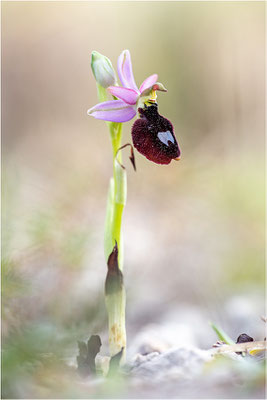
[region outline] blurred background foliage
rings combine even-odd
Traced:
[[[159,79],[168,89],[168,94],[158,94],[159,111],[172,121],[182,152],[182,160],[167,166],[159,166],[136,154],[137,173],[133,172],[125,152],[124,157],[128,172],[128,201],[124,217],[125,263],[125,279],[128,296],[128,344],[146,323],[177,321],[186,324],[194,331],[196,318],[203,316],[204,328],[196,331],[196,344],[208,349],[217,338],[207,324],[210,319],[221,325],[234,339],[243,331],[258,339],[263,339],[263,325],[259,318],[264,312],[264,9],[264,2],[4,2],[2,6],[2,153],[3,157],[2,170],[3,207],[2,220],[2,298],[3,394],[5,398],[56,397],[76,398],[90,395],[87,389],[71,386],[70,370],[62,360],[71,359],[77,354],[76,342],[96,333],[101,333],[103,354],[107,354],[107,318],[105,312],[103,290],[106,268],[103,251],[104,218],[108,182],[112,172],[111,147],[105,123],[87,117],[86,111],[97,102],[95,83],[90,68],[90,52],[96,50],[109,57],[115,68],[118,55],[127,47],[131,52],[136,84],[152,73],[158,73]],[[124,143],[131,141],[131,121],[124,125]]]

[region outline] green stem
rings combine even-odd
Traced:
[[[117,243],[118,249],[118,264],[121,271],[123,270],[123,251],[121,229],[123,211],[126,202],[127,188],[126,172],[117,161],[118,160],[122,163],[122,155],[118,150],[121,146],[122,124],[109,124],[113,153],[113,177],[110,186],[110,190],[114,192],[109,194],[108,199],[106,226],[106,237],[107,241],[105,246],[106,252],[106,260],[111,253],[116,242]],[[126,347],[125,307],[126,303],[125,296],[125,289],[122,281],[122,285],[121,289],[110,295],[106,295],[106,306],[108,311],[109,327],[109,343],[111,356],[113,356]],[[125,357],[125,349],[122,360],[123,363]]]
[[[113,248],[116,240],[118,246],[119,254],[119,267],[122,272],[123,268],[123,256],[122,239],[121,230],[122,218],[124,207],[126,203],[127,189],[127,183],[126,172],[117,161],[122,162],[122,153],[117,151],[121,147],[122,125],[121,123],[119,124],[114,124],[110,126],[110,130],[112,146],[113,150],[113,165],[114,187],[113,210],[113,216],[111,224],[111,229],[112,247],[109,252],[108,256]]]
[[[113,156],[113,176],[110,181],[107,205],[104,244],[106,261],[107,261],[116,243],[118,247],[118,265],[121,272],[123,269],[123,247],[121,230],[123,210],[126,203],[127,189],[127,181],[126,172],[118,162],[122,163],[122,153],[118,151],[121,146],[122,130],[122,123],[117,123],[107,122],[109,128],[112,146]],[[106,294],[106,305],[108,313],[109,327],[109,343],[111,356],[117,354],[121,349],[126,347],[125,311],[125,289],[122,281],[121,289],[111,294]],[[101,102],[107,100],[107,94],[105,89],[98,85],[98,95]],[[122,360],[125,360],[125,349],[124,354]]]

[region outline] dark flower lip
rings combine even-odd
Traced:
[[[175,136],[173,126],[169,120],[159,114],[157,103],[151,103],[143,108],[139,108],[138,111],[141,117],[134,122],[132,129],[132,136],[134,147],[149,160],[158,164],[168,164],[173,160],[179,160],[181,156],[181,152]]]

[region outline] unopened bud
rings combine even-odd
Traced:
[[[111,62],[108,58],[101,54],[96,51],[92,51],[91,61],[91,65],[92,71],[97,82],[99,84],[103,87],[106,88],[115,84],[116,82],[116,76]]]

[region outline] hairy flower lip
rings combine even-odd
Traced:
[[[134,147],[149,160],[157,164],[161,164],[168,165],[173,160],[179,161],[181,154],[179,145],[176,139],[173,126],[169,120],[163,116],[159,114],[157,104],[150,103],[146,104],[144,108],[139,108],[138,111],[141,117],[135,121],[132,127],[131,133]]]

